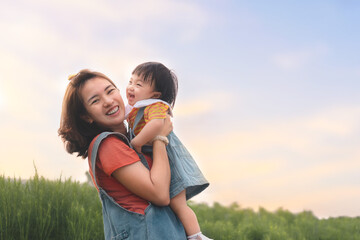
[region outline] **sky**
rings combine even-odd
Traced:
[[[179,91],[174,110],[174,130],[196,160],[210,184],[209,188],[194,198],[193,202],[218,203],[226,206],[237,202],[241,208],[276,210],[280,208],[293,212],[312,211],[317,217],[360,216],[360,96],[360,14],[360,2],[353,0],[275,1],[155,0],[124,1],[120,0],[2,0],[0,6],[0,174],[13,178],[29,179],[35,175],[35,168],[39,175],[52,180],[69,178],[82,182],[86,182],[87,161],[67,153],[57,133],[60,119],[62,99],[68,82],[67,77],[85,68],[104,73],[116,83],[123,94],[132,71],[138,64],[148,61],[159,61],[175,72],[179,81]]]

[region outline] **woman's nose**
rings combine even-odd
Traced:
[[[105,98],[104,96],[104,106],[107,106],[112,104],[113,100],[111,97],[106,96]]]

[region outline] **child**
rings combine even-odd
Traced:
[[[151,144],[151,141],[156,138],[161,140],[168,144],[167,151],[171,170],[170,199],[170,206],[182,222],[189,239],[209,240],[200,232],[200,228],[195,214],[189,206],[187,206],[186,200],[191,198],[205,189],[209,184],[202,174],[192,157],[173,132],[167,138],[159,136],[159,132],[162,127],[163,121],[168,113],[172,116],[171,109],[174,105],[177,93],[177,78],[174,73],[162,64],[155,62],[148,62],[139,65],[134,70],[126,90],[126,96],[128,100],[128,105],[126,108],[127,118],[130,129],[130,133],[135,137],[131,140],[131,144],[137,152],[145,152],[145,145]]]

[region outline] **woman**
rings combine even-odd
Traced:
[[[113,82],[103,74],[87,70],[83,70],[68,79],[70,80],[64,97],[59,134],[64,142],[66,149],[69,153],[75,153],[84,158],[88,157],[91,175],[98,190],[103,207],[103,214],[105,239],[186,239],[185,232],[181,223],[168,206],[170,199],[169,193],[170,177],[170,169],[166,151],[166,146],[163,136],[167,136],[172,131],[172,125],[168,117],[165,121],[165,125],[161,132],[160,137],[156,137],[153,142],[153,160],[148,156],[139,155],[129,147],[126,137],[127,131],[124,123],[125,115],[125,108],[121,95]]]

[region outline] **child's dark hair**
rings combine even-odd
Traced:
[[[160,63],[156,62],[146,62],[141,64],[136,67],[132,73],[142,77],[144,82],[150,82],[151,85],[155,83],[154,87],[155,91],[161,92],[160,99],[168,103],[173,107],[174,107],[178,89],[178,83],[177,78],[173,71],[169,70],[167,67]]]

